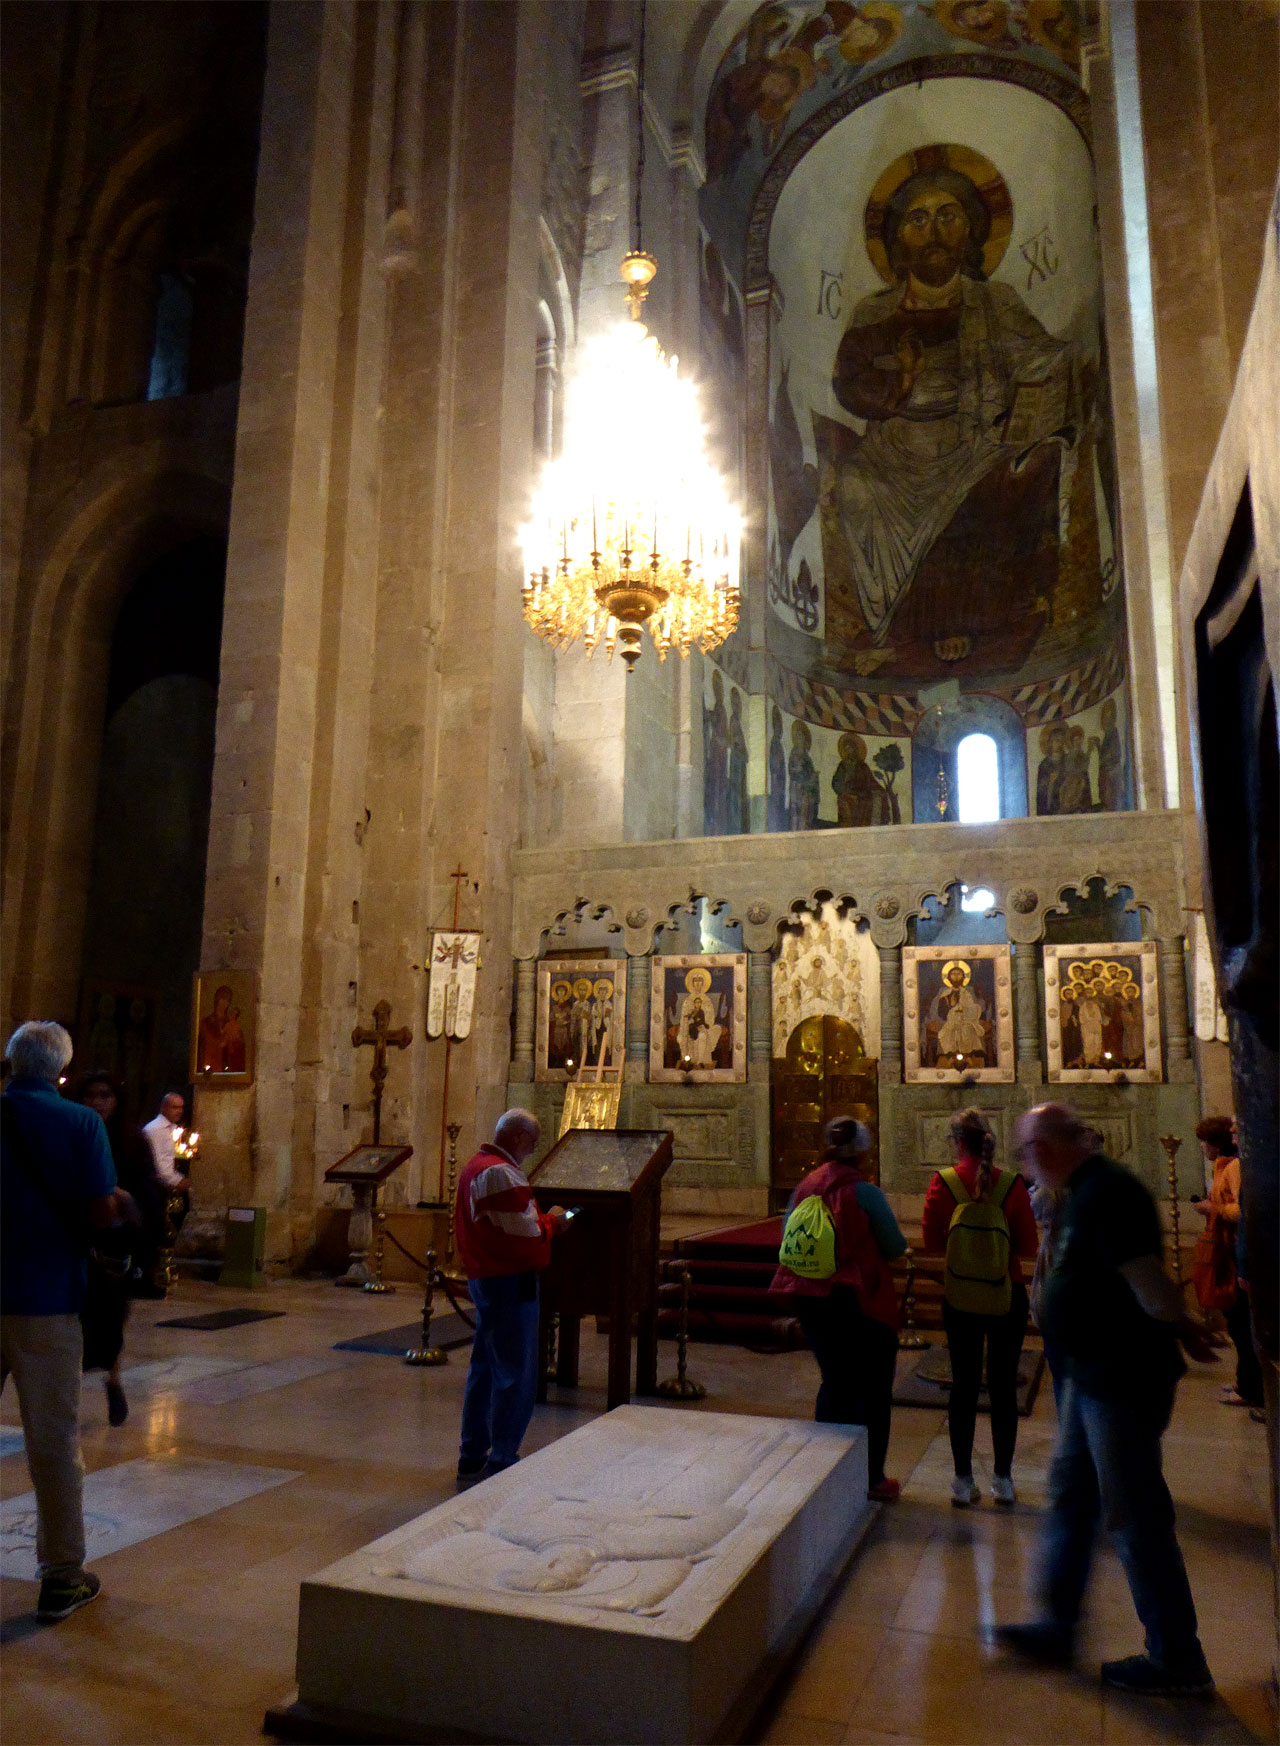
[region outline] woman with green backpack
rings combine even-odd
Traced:
[[[993,1448],[993,1501],[1008,1508],[1017,1500],[1011,1474],[1017,1431],[1017,1374],[1028,1318],[1028,1298],[1021,1262],[1035,1257],[1038,1237],[1027,1186],[1019,1174],[994,1168],[995,1138],[982,1112],[972,1108],[960,1112],[951,1122],[950,1139],[957,1163],[934,1174],[927,1193],[922,1220],[925,1252],[945,1255],[943,1314],[952,1372],[948,1419],[954,1467],[951,1500],[955,1507],[969,1507],[980,1496],[972,1473],[972,1452],[985,1346]]]
[[[822,1163],[802,1179],[791,1197],[771,1291],[786,1294],[817,1361],[822,1378],[815,1409],[816,1421],[864,1426],[867,1430],[868,1496],[878,1502],[895,1502],[900,1492],[899,1480],[885,1476],[898,1338],[898,1305],[889,1263],[906,1251],[906,1240],[882,1191],[863,1174],[872,1146],[867,1127],[851,1117],[837,1117],[826,1125]]]

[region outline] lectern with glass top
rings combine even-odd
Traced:
[[[544,1211],[557,1204],[578,1213],[553,1245],[551,1262],[541,1277],[542,1349],[544,1353],[552,1316],[560,1316],[556,1382],[563,1387],[578,1383],[581,1317],[586,1314],[609,1316],[608,1409],[627,1403],[631,1394],[631,1328],[634,1315],[637,1331],[636,1394],[654,1394],[657,1380],[658,1263],[661,1183],[673,1157],[673,1136],[669,1130],[570,1130],[529,1174],[535,1197]],[[545,1368],[539,1382],[539,1400],[546,1397]]]

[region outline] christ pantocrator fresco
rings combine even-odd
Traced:
[[[1081,415],[1073,345],[1048,334],[1014,286],[990,279],[1008,244],[1013,212],[1004,180],[989,161],[967,147],[931,144],[893,162],[879,178],[865,213],[867,251],[889,288],[860,299],[851,313],[835,357],[832,385],[836,400],[864,426],[862,434],[815,413],[827,590],[843,576],[867,672],[943,673],[973,657],[985,671],[1018,668],[1048,619],[1068,517]]]

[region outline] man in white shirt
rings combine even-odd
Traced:
[[[155,1173],[171,1194],[190,1195],[190,1177],[185,1177],[180,1169],[173,1148],[174,1133],[182,1133],[182,1118],[188,1108],[181,1091],[166,1091],[161,1099],[161,1112],[152,1118],[143,1129],[155,1159]],[[178,1221],[180,1227],[188,1213],[184,1205],[182,1215]]]
[[[157,1174],[167,1189],[186,1193],[189,1189],[189,1179],[178,1167],[174,1149],[175,1131],[181,1132],[185,1110],[185,1101],[181,1092],[169,1091],[162,1098],[159,1112],[143,1129],[155,1159]]]

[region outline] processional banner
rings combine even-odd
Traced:
[[[480,941],[480,931],[436,931],[432,937],[427,1022],[427,1035],[433,1038],[443,1033],[456,1040],[464,1039],[470,1033]]]

